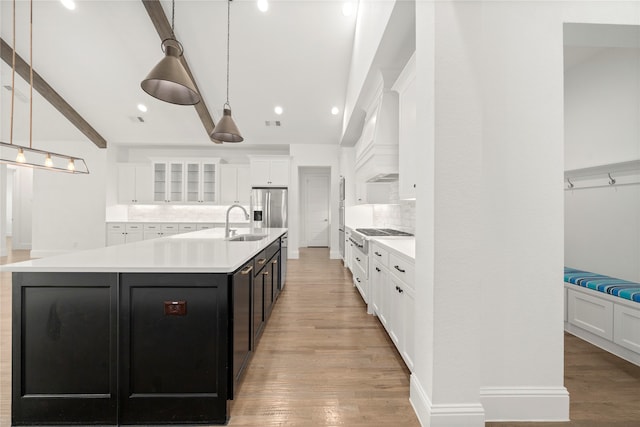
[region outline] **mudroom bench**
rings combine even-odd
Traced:
[[[565,267],[564,277],[565,297],[565,330],[570,333],[637,365],[640,366],[640,283],[623,280],[591,272]]]

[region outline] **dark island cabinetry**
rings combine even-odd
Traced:
[[[103,273],[13,273],[12,394],[12,424],[17,425],[66,424],[88,425],[93,424],[115,424],[117,420],[117,303],[117,274]]]
[[[234,271],[226,273],[177,272],[165,273],[139,272],[17,272],[13,272],[12,367],[12,426],[166,425],[202,425],[225,424],[229,421],[228,402],[235,394],[255,348],[256,336],[262,329],[273,304],[278,283],[279,239]]]
[[[228,291],[227,274],[160,274],[130,273],[121,275],[120,336],[120,391],[119,396],[120,424],[165,424],[176,420],[182,423],[222,423],[226,422],[228,331]]]

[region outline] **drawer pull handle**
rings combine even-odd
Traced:
[[[267,259],[266,261],[266,258],[263,258],[258,260],[258,264],[262,265],[266,263]]]
[[[356,257],[356,259],[359,263],[361,261],[360,258]]]
[[[272,264],[278,264],[278,260],[274,260],[273,259]]]
[[[184,300],[182,301],[164,301],[164,314],[167,316],[185,316],[187,313],[187,304]]]
[[[403,273],[405,273],[406,270],[400,268],[398,267],[400,266],[396,265],[393,267],[400,272]]]
[[[398,288],[398,292],[401,293],[403,293],[404,292],[402,288]]]
[[[381,272],[380,268],[376,267],[375,269],[377,272]]]
[[[381,257],[382,255],[382,254],[376,251],[375,252],[374,251],[375,255]]]
[[[265,276],[267,276],[271,273],[269,271],[265,271],[261,273]]]
[[[359,278],[356,278],[356,280],[359,284],[361,282]]]
[[[242,275],[246,275],[250,273],[253,269],[253,266],[248,266],[243,270],[241,272]]]

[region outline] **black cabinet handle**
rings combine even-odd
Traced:
[[[404,292],[402,288],[398,288],[398,292],[401,293],[403,293]]]
[[[399,289],[399,288],[396,284],[395,288],[397,292]]]
[[[403,273],[405,273],[406,270],[404,270],[398,267],[400,266],[396,265],[393,267],[400,272]]]
[[[356,257],[356,259],[359,263],[361,261],[360,258]]]
[[[356,278],[356,280],[359,284],[361,282],[359,278]]]
[[[374,251],[375,255],[381,257],[382,255],[376,251],[375,252]]]
[[[374,269],[378,272],[381,272],[381,270],[377,267]]]

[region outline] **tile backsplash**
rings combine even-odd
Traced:
[[[415,200],[401,200],[393,204],[373,204],[373,223],[374,227],[388,228],[392,228],[415,234]]]
[[[211,205],[203,206],[181,205],[128,205],[128,221],[153,222],[225,222],[226,213],[228,206],[221,206]],[[235,223],[240,222],[247,222],[241,209],[237,208],[230,211],[230,221]],[[248,212],[250,206],[245,206]]]

